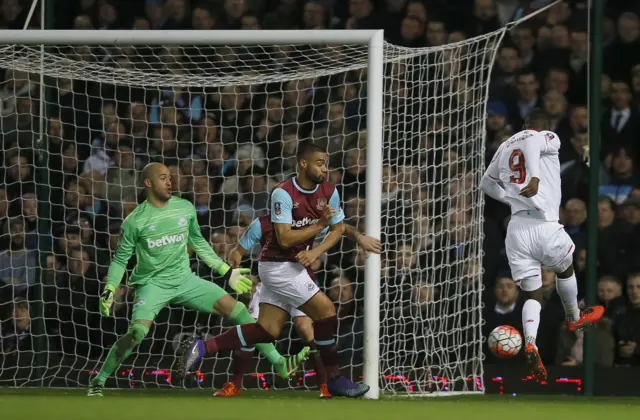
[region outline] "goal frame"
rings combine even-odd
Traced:
[[[367,75],[367,113],[366,117],[367,137],[366,159],[365,234],[377,238],[381,237],[383,138],[384,38],[384,30],[245,30],[241,31],[225,30],[70,30],[1,30],[0,35],[0,44],[39,45],[44,56],[45,46],[58,45],[172,45],[275,45],[279,44],[298,45],[317,45],[334,44],[367,45],[368,50]],[[379,388],[380,278],[381,260],[379,254],[369,254],[365,263],[364,330],[364,352],[363,369],[364,383],[371,387],[365,398],[377,400],[380,396]],[[36,147],[41,147],[45,124],[40,124],[40,139]],[[44,89],[40,89],[40,95],[44,95]]]

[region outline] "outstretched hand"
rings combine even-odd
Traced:
[[[250,273],[250,269],[246,268],[236,268],[231,270],[231,274],[229,278],[229,285],[235,292],[239,294],[243,294],[251,291],[253,287],[253,282],[248,278],[244,276]]]
[[[112,285],[107,285],[104,290],[100,296],[100,300],[99,305],[101,314],[106,317],[110,315],[110,310],[113,304],[114,300],[114,293],[115,289]]]
[[[380,240],[377,239],[371,236],[365,234],[361,234],[357,239],[357,243],[365,252],[370,253],[380,254],[382,250],[382,246]]]

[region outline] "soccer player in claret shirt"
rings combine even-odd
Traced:
[[[575,247],[571,239],[559,222],[559,210],[561,198],[561,183],[559,158],[560,140],[556,133],[549,131],[551,123],[543,111],[535,108],[527,118],[526,129],[514,135],[500,145],[481,180],[480,187],[486,194],[509,205],[512,213],[505,242],[508,260],[513,277],[524,292],[526,297],[522,312],[522,320],[525,339],[525,358],[532,376],[538,381],[546,381],[547,371],[543,364],[536,345],[536,338],[540,320],[541,304],[543,300],[541,265],[545,266],[556,272],[556,289],[562,301],[568,330],[575,331],[595,324],[604,314],[604,306],[590,307],[581,312],[578,305],[578,288],[573,266],[573,254]]]
[[[335,396],[358,397],[364,395],[369,389],[368,385],[355,383],[341,376],[336,342],[337,322],[335,307],[331,301],[318,287],[305,269],[338,242],[344,231],[344,214],[340,206],[339,194],[334,185],[326,182],[328,154],[320,148],[312,144],[300,145],[297,157],[297,176],[284,182],[271,193],[271,220],[274,232],[268,237],[261,254],[258,269],[262,287],[259,318],[256,324],[236,327],[206,341],[198,340],[189,340],[183,343],[181,360],[187,370],[206,355],[226,350],[236,350],[259,343],[274,342],[280,334],[283,325],[292,310],[298,308],[314,321],[314,340],[327,374],[328,391]],[[314,239],[328,225],[329,230],[323,242],[312,249]]]
[[[306,346],[311,347],[310,358],[320,390],[320,398],[332,398],[327,386],[327,379],[325,370],[314,343],[313,328],[313,322],[308,316],[295,307],[289,313],[299,334]],[[255,219],[250,225],[247,230],[229,256],[229,262],[232,267],[239,267],[244,255],[258,243],[263,247],[272,233],[272,227],[271,216],[268,214]],[[223,388],[215,393],[215,396],[222,396],[227,397],[240,395],[244,375],[253,354],[253,348],[243,348],[233,352],[232,373],[232,380],[224,384]],[[381,245],[380,241],[361,232],[355,227],[345,224],[345,236],[358,244],[363,251],[380,254],[381,250]],[[259,318],[259,308],[263,286],[259,283],[249,305],[249,311],[254,318]],[[310,277],[315,280],[315,274],[311,267],[306,267]],[[320,234],[325,234],[329,231],[326,227]]]
[[[88,396],[102,396],[105,381],[131,353],[147,334],[157,314],[168,304],[177,304],[204,312],[217,312],[236,324],[256,322],[243,304],[238,302],[217,285],[211,282],[201,279],[191,271],[187,249],[188,244],[206,264],[228,280],[231,288],[238,293],[245,293],[251,290],[253,283],[244,276],[249,269],[233,269],[218,257],[202,235],[198,226],[195,208],[191,202],[171,195],[171,177],[169,169],[164,164],[152,163],[145,167],[142,174],[147,200],[139,205],[123,222],[121,239],[107,275],[107,283],[100,299],[100,310],[104,316],[108,316],[113,303],[114,293],[123,278],[128,260],[135,250],[137,262],[128,284],[134,288],[136,297],[129,331],[113,345],[99,373],[91,382]],[[286,359],[280,355],[272,344],[256,346],[284,377],[288,377],[307,356],[309,349],[305,348],[297,355]]]

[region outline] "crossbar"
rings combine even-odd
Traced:
[[[106,31],[98,30],[0,30],[0,44],[43,45],[64,44],[69,45],[264,45],[287,44],[291,45],[314,44],[367,44],[379,30],[244,30],[240,31],[232,30],[110,30]]]

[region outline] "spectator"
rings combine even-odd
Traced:
[[[26,296],[28,288],[36,283],[36,278],[37,256],[36,251],[27,249],[26,243],[25,223],[23,217],[15,217],[10,219],[6,225],[6,230],[2,235],[10,235],[10,245],[8,250],[0,252],[0,291],[1,301],[8,301],[12,300],[17,296]]]
[[[515,98],[510,100],[507,106],[509,110],[510,123],[512,127],[523,127],[525,119],[534,108],[542,108],[542,100],[539,94],[539,83],[535,74],[533,71],[525,69],[516,77],[517,93]]]
[[[640,275],[636,274],[631,274],[627,280],[627,290],[628,304],[623,313],[618,316],[615,322],[616,358],[616,363],[626,365],[640,365]]]
[[[16,360],[20,355],[25,356],[31,356],[27,353],[34,348],[33,347],[31,332],[31,319],[28,301],[21,299],[16,299],[13,303],[13,307],[9,331],[0,337],[0,354],[7,356],[14,356],[15,364],[19,366],[24,366],[24,362],[20,362]]]
[[[137,201],[138,191],[141,184],[136,168],[135,157],[131,144],[123,141],[119,143],[114,154],[114,165],[108,168],[106,172],[107,194],[106,198],[110,202],[112,206],[119,206],[119,202],[124,201]]]
[[[624,312],[625,302],[622,293],[622,285],[618,278],[611,276],[603,276],[598,281],[598,298],[601,304],[605,306],[606,310],[605,317],[608,318],[610,324],[612,319],[616,319],[620,313]]]
[[[574,242],[581,242],[585,239],[584,225],[587,219],[587,212],[586,205],[581,199],[569,199],[565,206],[565,212],[564,223],[565,229]]]
[[[628,147],[618,147],[607,160],[610,162],[610,176],[609,181],[605,184],[600,186],[600,193],[611,197],[615,202],[619,204],[625,201],[629,196],[634,188],[640,187],[640,181],[637,176],[633,158],[631,151]]]
[[[632,108],[632,97],[629,85],[625,82],[620,80],[613,80],[611,87],[611,94],[612,106],[605,113],[603,119],[603,135],[606,140],[606,145],[623,146],[635,151],[636,149],[635,141],[640,131],[640,126],[637,121],[639,116]],[[604,152],[610,152],[613,147],[609,146]],[[634,156],[639,156],[637,151]]]

